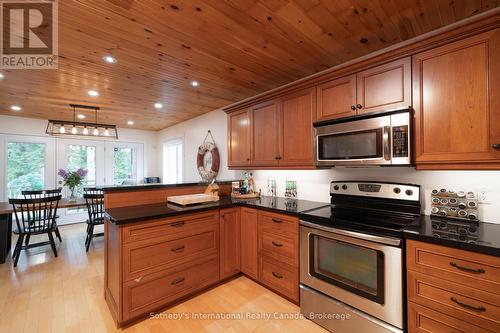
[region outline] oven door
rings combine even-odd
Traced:
[[[315,150],[316,162],[317,166],[354,165],[362,164],[375,165],[391,165],[391,146],[390,142],[391,122],[391,116],[384,116],[365,119],[315,127],[315,142],[314,146]]]
[[[396,246],[401,241],[395,238],[374,236],[338,229],[315,225],[301,220],[300,235],[300,275],[302,284],[321,292],[331,297],[399,328],[403,328],[402,263],[402,249]]]

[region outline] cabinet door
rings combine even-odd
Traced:
[[[413,89],[416,124],[416,162],[418,168],[436,169],[500,168],[500,150],[495,148],[500,142],[500,62],[500,36],[499,29],[491,31],[462,40],[415,55],[413,59]]]
[[[252,107],[252,121],[253,135],[252,139],[253,143],[252,148],[253,155],[252,164],[256,166],[277,166],[279,156],[278,147],[279,127],[278,114],[279,101],[273,100],[256,105]]]
[[[249,108],[244,110],[229,114],[228,117],[228,167],[246,166],[250,165],[251,160],[251,117]]]
[[[371,112],[391,110],[405,108],[411,106],[411,57],[398,60],[357,73],[357,109],[358,114]]]
[[[257,221],[258,215],[256,209],[242,207],[241,210],[241,271],[245,274],[255,279],[258,279],[258,261],[257,238]]]
[[[292,165],[299,166],[313,166],[313,152],[312,119],[315,108],[315,88],[309,89],[283,97],[280,104],[280,130],[281,128],[279,163],[280,166]]]
[[[356,101],[356,74],[333,80],[318,86],[317,87],[317,100],[316,121],[326,120],[351,116],[356,115],[356,111],[355,107]]]
[[[240,272],[240,208],[230,208],[228,209],[224,209],[220,211],[220,279],[227,278]]]

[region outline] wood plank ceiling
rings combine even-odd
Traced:
[[[71,120],[73,116],[67,104],[74,103],[96,105],[102,107],[98,121],[126,127],[128,119],[135,122],[134,129],[158,130],[328,68],[498,6],[500,1],[490,0],[254,0],[59,0],[59,44],[60,62],[58,70],[15,70],[1,71],[5,77],[0,81],[0,114],[51,119]],[[101,58],[106,55],[113,55],[119,62],[107,65]],[[92,98],[86,93],[91,89],[99,91],[100,96]],[[11,105],[20,105],[23,110],[15,112],[10,109]],[[155,101],[164,104],[162,109],[153,108]],[[200,82],[197,88],[190,85],[193,80]]]

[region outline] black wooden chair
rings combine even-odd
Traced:
[[[56,231],[57,225],[55,222],[55,217],[57,213],[58,203],[62,196],[50,196],[45,198],[25,199],[9,199],[9,203],[13,205],[14,215],[16,220],[17,228],[14,233],[19,235],[13,254],[14,262],[14,267],[16,267],[21,253],[21,250],[40,246],[51,245],[55,257],[57,257],[57,252],[54,239],[52,233]],[[50,241],[41,242],[23,246],[23,241],[25,237],[40,234],[47,234]]]
[[[59,189],[47,190],[29,190],[23,191],[21,192],[25,199],[33,199],[51,197],[56,196],[60,196],[61,194],[62,188],[57,188]],[[55,226],[55,233],[60,242],[62,242],[62,238],[59,230],[57,224],[57,218],[59,218],[60,217],[56,215],[54,218]],[[25,240],[25,245],[29,245],[30,236],[28,235]]]
[[[101,191],[101,193],[85,193],[84,197],[86,201],[89,219],[87,221],[87,235],[85,243],[86,249],[87,253],[91,242],[93,237],[103,236],[105,233],[94,234],[94,227],[98,225],[104,225],[104,195]]]

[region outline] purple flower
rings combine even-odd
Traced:
[[[80,177],[80,178],[84,178],[87,175],[88,171],[82,168],[80,168],[76,171],[77,173]]]
[[[59,169],[58,174],[60,176],[65,180],[67,180],[68,176],[68,173],[63,169]]]

